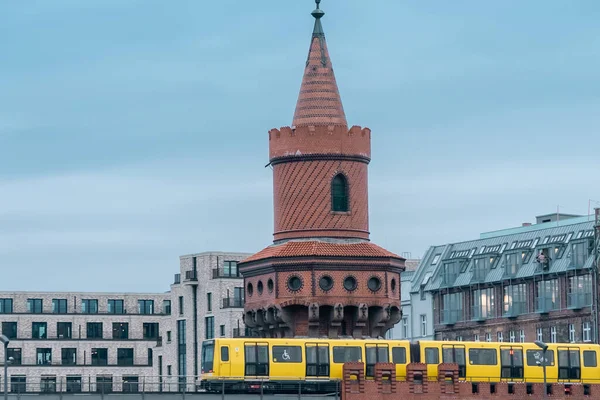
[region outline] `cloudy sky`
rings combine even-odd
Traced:
[[[0,21],[0,290],[167,291],[180,255],[211,250],[255,252],[272,242],[272,175],[267,167],[267,130],[291,124],[312,29],[313,1],[187,0],[34,0],[3,3]],[[587,213],[589,199],[600,200],[598,180],[600,137],[600,1],[541,0],[517,1],[323,0],[324,26],[348,122],[372,128],[373,159],[370,168],[370,225],[373,241],[395,252],[420,257],[429,245],[474,238],[481,232],[511,227],[548,212]]]

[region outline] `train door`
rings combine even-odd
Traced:
[[[330,378],[330,358],[329,345],[325,343],[306,343],[305,347],[306,355],[306,378]]]
[[[245,342],[245,377],[269,377],[269,352],[268,343],[254,342]]]
[[[220,345],[220,361],[219,372],[220,376],[225,377],[229,377],[231,374],[230,345]]]
[[[375,375],[375,363],[389,363],[389,344],[371,344],[367,343],[365,346],[366,356],[366,369],[365,376],[368,378],[373,378]]]
[[[558,347],[558,380],[575,380],[577,381],[581,379],[580,350],[578,347]]]
[[[466,378],[466,353],[464,345],[442,345],[442,363],[456,363],[458,366],[459,378]]]
[[[524,376],[523,350],[522,346],[500,346],[501,370],[501,379],[512,380],[510,381],[518,380],[522,380]]]

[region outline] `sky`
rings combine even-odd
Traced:
[[[272,172],[268,167],[268,129],[291,125],[313,26],[313,1],[186,0],[36,0],[3,2],[0,20],[0,291],[168,291],[181,255],[209,251],[257,252],[273,242]],[[372,160],[369,173],[371,241],[395,252],[419,259],[430,245],[477,238],[480,233],[536,221],[534,216],[557,211],[586,215],[590,199],[600,201],[600,157],[600,2],[549,0],[514,1],[322,0],[323,24],[348,123],[372,128]]]

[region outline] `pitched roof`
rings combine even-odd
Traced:
[[[294,115],[292,126],[325,125],[338,125],[347,126],[347,123],[333,69],[320,19],[324,14],[317,2],[317,8],[312,14],[315,18],[315,24],[313,32],[307,61]]]

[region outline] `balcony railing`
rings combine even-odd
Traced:
[[[223,278],[228,279],[241,279],[242,277],[237,268],[233,269],[215,268],[213,270],[213,279],[219,279]]]
[[[554,300],[552,297],[546,296],[536,297],[536,312],[539,313],[547,313],[558,308],[558,300]]]
[[[223,304],[222,308],[243,308],[244,306],[244,300],[243,298],[239,298],[233,297],[234,298],[227,297],[223,299]]]
[[[441,286],[444,287],[449,287],[453,286],[458,276],[458,274],[451,273],[447,273],[442,275],[442,279]]]
[[[473,274],[471,279],[471,283],[480,283],[484,282],[487,276],[488,269],[480,268],[479,269],[475,269],[473,270]]]
[[[573,255],[572,254],[570,261],[568,265],[568,269],[571,270],[575,270],[582,269],[585,265],[589,256],[590,255],[578,253]]]
[[[574,293],[569,293],[567,300],[567,307],[571,309],[578,309],[590,306],[592,303],[592,297],[591,293],[582,293],[576,292]]]
[[[472,320],[475,321],[482,321],[489,318],[492,318],[493,316],[492,314],[493,306],[488,309],[487,310],[487,306],[485,307],[474,306],[472,309]]]
[[[514,301],[511,303],[505,303],[505,309],[504,316],[510,318],[515,318],[519,316],[520,315],[525,314],[527,313],[527,309],[526,302],[522,301]]]
[[[188,281],[198,281],[198,275],[197,270],[190,270],[185,272],[185,280]]]
[[[442,319],[441,323],[447,325],[453,325],[460,320],[461,315],[462,311],[460,310],[442,310]]]
[[[233,336],[234,338],[238,338],[251,337],[251,336],[250,332],[248,328],[234,328],[233,331]]]

